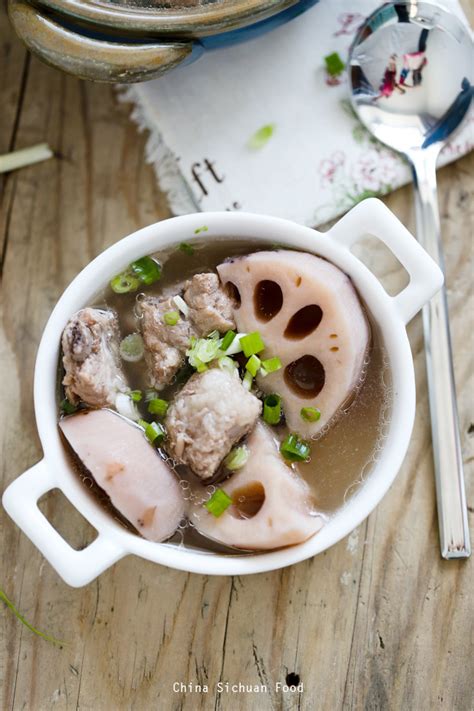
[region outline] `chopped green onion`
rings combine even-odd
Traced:
[[[165,416],[167,412],[168,408],[168,402],[160,398],[154,398],[149,401],[148,406],[148,413],[155,414],[159,416]]]
[[[315,422],[319,420],[321,416],[321,412],[318,408],[308,407],[304,407],[300,409],[300,414],[302,419],[308,422]]]
[[[215,338],[211,338],[191,338],[191,347],[186,352],[190,365],[191,365],[200,372],[206,369],[206,364],[218,357],[219,353],[219,340]]]
[[[249,454],[248,448],[244,445],[233,448],[225,458],[223,462],[226,468],[232,471],[238,470],[244,466],[248,460]]]
[[[245,374],[242,382],[243,386],[246,390],[250,391],[252,387],[253,377],[251,373],[247,371]]]
[[[66,398],[64,398],[60,404],[60,408],[63,413],[70,415],[68,414],[73,414],[78,409],[77,406],[72,403]]]
[[[229,330],[224,336],[222,340],[221,345],[220,347],[222,351],[226,351],[232,343],[234,340],[237,334],[233,330]]]
[[[179,246],[180,251],[181,251],[191,256],[193,255],[195,250],[193,246],[185,242],[182,242]]]
[[[337,52],[334,52],[324,57],[327,72],[331,76],[337,76],[341,74],[345,67],[344,63]]]
[[[277,356],[272,358],[268,359],[262,361],[261,366],[260,374],[265,377],[268,374],[279,370],[282,366],[281,360]]]
[[[145,391],[145,402],[148,402],[153,399],[158,397],[158,394],[156,390],[152,389],[148,389],[146,390]]]
[[[290,433],[280,445],[280,451],[284,458],[291,462],[302,461],[306,461],[310,458],[311,449],[309,443],[302,439],[296,434]]]
[[[255,150],[263,148],[274,133],[276,128],[276,124],[268,124],[263,126],[254,133],[248,141],[247,146],[250,148]]]
[[[169,326],[173,326],[177,324],[180,320],[180,316],[178,311],[171,311],[164,313],[163,318],[164,323]]]
[[[0,590],[0,600],[8,607],[21,623],[33,633],[47,641],[52,643],[56,645],[62,645],[66,643],[58,640],[53,637],[42,632],[36,628],[30,623],[26,619],[19,611],[1,588]]]
[[[248,334],[242,333],[237,333],[232,339],[231,343],[225,350],[222,346],[223,341],[225,337],[222,340],[221,345],[221,349],[224,354],[230,356],[242,352],[241,338]]]
[[[281,418],[281,397],[275,394],[269,394],[264,400],[263,417],[264,421],[271,425],[275,425],[279,423]]]
[[[206,337],[209,339],[215,340],[219,339],[220,336],[219,331],[215,330],[212,330]]]
[[[212,495],[208,501],[204,505],[207,510],[216,518],[222,515],[228,507],[232,504],[232,500],[224,490],[218,488]]]
[[[264,350],[265,346],[260,334],[258,331],[240,337],[240,344],[246,357],[249,357],[260,352]]]
[[[256,355],[252,355],[247,362],[245,366],[246,370],[250,373],[251,373],[252,377],[255,377],[259,369],[261,364],[261,360]]]
[[[142,337],[139,333],[132,333],[125,337],[120,344],[120,355],[122,359],[128,362],[137,362],[142,359],[144,352],[144,345]]]
[[[140,402],[142,399],[143,395],[141,391],[139,390],[131,390],[129,394],[133,402]]]
[[[148,286],[159,280],[161,276],[161,267],[159,263],[149,256],[146,256],[133,262],[130,266],[133,273],[139,277],[141,283]]]
[[[115,293],[122,294],[132,292],[137,290],[140,285],[140,280],[134,274],[129,271],[127,271],[115,276],[110,282],[110,286]]]
[[[187,318],[189,314],[189,307],[181,296],[177,295],[172,299],[177,308],[179,309],[185,318]]]
[[[141,418],[137,423],[145,430],[145,435],[149,442],[159,444],[164,439],[165,435],[165,431],[162,425],[156,422],[149,423]]]
[[[202,232],[207,232],[209,228],[207,227],[209,226],[201,226],[203,227],[199,227],[194,230],[194,234],[198,234]]]
[[[236,375],[238,372],[238,366],[236,362],[231,358],[227,356],[219,357],[217,361],[219,368],[228,372],[232,375]]]

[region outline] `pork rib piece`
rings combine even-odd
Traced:
[[[110,410],[92,410],[64,418],[60,421],[59,426],[74,452],[91,474],[98,485],[107,493],[116,509],[147,539],[153,541],[162,541],[172,536],[184,515],[184,499],[176,477],[154,449],[146,440],[142,430]]]
[[[244,388],[238,376],[217,368],[211,368],[201,373],[195,373],[177,395],[167,411],[166,424],[168,436],[166,444],[168,453],[178,461],[189,466],[199,478],[208,479],[214,475],[222,460],[233,446],[237,442],[252,429],[261,411],[262,406],[260,400]]]
[[[360,378],[370,336],[368,321],[352,283],[345,273],[329,262],[311,254],[285,250],[259,252],[223,263],[216,268],[223,284],[231,282],[240,294],[241,304],[234,313],[238,330],[242,332],[260,331],[266,347],[261,357],[266,358],[277,356],[282,360],[282,368],[264,377],[258,375],[257,383],[264,392],[281,394],[288,427],[305,436],[314,436],[324,427],[352,394]],[[310,406],[321,410],[321,418],[315,422],[308,422],[301,418],[301,408]]]
[[[218,276],[214,273],[201,273],[193,276],[191,280],[187,281],[184,286],[184,298],[190,309],[188,314],[200,336],[206,336],[214,330],[224,333],[229,330],[235,328],[235,322],[233,316],[233,302],[221,286]]]
[[[190,505],[188,515],[198,531],[207,537],[226,545],[252,550],[274,549],[303,542],[320,530],[323,524],[323,518],[315,512],[309,488],[305,481],[286,465],[279,454],[278,445],[271,432],[266,426],[258,422],[248,440],[249,456],[246,464],[220,486],[233,500],[233,504],[217,518],[207,511],[202,504]]]
[[[82,401],[93,407],[114,407],[117,394],[128,390],[126,379],[121,367],[119,351],[120,337],[118,318],[114,312],[88,307],[77,312],[68,322],[63,332],[62,339],[63,363],[65,370],[63,381],[67,397],[73,404]]]
[[[141,315],[141,329],[145,346],[145,355],[148,367],[150,385],[158,390],[170,383],[177,372],[184,365],[186,351],[190,346],[191,337],[204,337],[214,330],[224,332],[236,326],[232,317],[233,304],[220,285],[218,276],[213,273],[201,273],[194,276],[183,284],[185,301],[190,309],[187,317],[181,313],[178,323],[172,327],[164,322],[164,315],[168,312],[177,310],[173,297],[163,298],[148,296],[138,302],[138,311]]]

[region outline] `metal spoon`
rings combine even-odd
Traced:
[[[444,270],[436,187],[436,161],[445,141],[458,127],[468,111],[473,92],[471,83],[473,67],[472,42],[468,29],[452,14],[430,3],[413,1],[386,3],[371,15],[359,30],[351,47],[349,63],[353,106],[365,126],[381,141],[406,156],[411,164],[414,178],[417,232],[420,243]],[[447,559],[468,557],[471,553],[467,515],[446,293],[443,288],[423,310],[423,320],[431,418],[441,552],[442,556]]]

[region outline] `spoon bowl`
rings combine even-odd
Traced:
[[[471,38],[468,30],[456,16],[429,2],[394,2],[383,6],[373,13],[359,30],[352,45],[350,60],[350,76],[353,105],[363,123],[383,143],[405,154],[434,145],[440,145],[462,122],[469,108],[472,92],[473,59]]]

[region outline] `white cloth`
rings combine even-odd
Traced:
[[[285,217],[313,227],[335,217],[366,196],[386,193],[410,180],[410,170],[402,159],[375,141],[353,115],[348,99],[348,84],[345,72],[334,83],[326,73],[324,57],[336,51],[345,62],[354,32],[366,16],[380,4],[380,0],[321,0],[318,4],[295,19],[263,36],[232,47],[209,51],[193,65],[180,67],[162,78],[125,89],[121,97],[136,104],[132,115],[140,126],[150,131],[146,157],[155,167],[161,186],[168,194],[172,211],[177,214],[198,210],[243,210]],[[440,164],[453,160],[470,150],[472,141],[472,119],[444,150]],[[274,134],[259,150],[248,148],[248,141],[260,127],[274,123]],[[464,18],[457,0],[444,0],[444,4]]]

